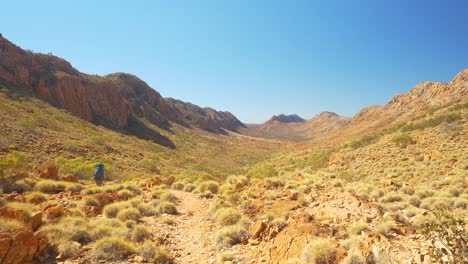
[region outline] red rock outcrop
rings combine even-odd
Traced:
[[[44,252],[49,246],[47,237],[43,235],[39,232],[35,233],[31,230],[26,228],[20,228],[16,229],[0,230],[0,262],[3,264],[10,264],[29,263],[35,260],[39,260]]]
[[[43,179],[59,180],[58,179],[58,169],[53,165],[51,165],[39,173],[39,177]]]
[[[39,54],[23,50],[0,35],[0,83],[11,88],[26,88],[34,95],[49,102],[55,106],[65,109],[71,113],[87,121],[121,129],[129,126],[133,117],[145,119],[154,124],[161,127],[166,127],[172,122],[184,125],[190,125],[214,132],[220,132],[224,129],[235,130],[243,124],[231,114],[226,112],[220,112],[207,108],[203,108],[187,103],[170,99],[166,99],[140,79],[130,74],[118,73],[105,76],[90,75],[81,73],[72,67],[70,63],[62,59],[52,55]]]

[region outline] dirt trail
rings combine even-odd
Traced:
[[[216,263],[216,253],[213,244],[213,234],[214,226],[208,215],[208,209],[211,201],[203,198],[201,198],[196,194],[173,190],[173,192],[178,199],[177,209],[179,213],[175,218],[175,225],[168,227],[171,229],[168,233],[168,247],[173,253],[176,258],[176,263]]]

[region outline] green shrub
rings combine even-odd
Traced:
[[[152,242],[148,240],[143,244],[143,245],[139,247],[138,252],[147,262],[158,264],[173,264],[174,262],[174,257],[163,248],[157,246]]]
[[[43,180],[36,183],[35,188],[37,191],[45,193],[57,193],[65,191],[67,184],[64,182],[49,180]]]
[[[185,184],[183,182],[179,181],[175,182],[172,185],[172,187],[176,190],[183,190],[185,186]]]
[[[270,226],[274,228],[277,228],[278,231],[280,231],[284,229],[287,225],[286,221],[282,218],[277,218],[273,219],[270,223]]]
[[[131,243],[119,237],[110,236],[112,237],[105,237],[95,242],[91,251],[92,257],[95,259],[111,261],[127,260],[125,259],[136,252],[136,247]]]
[[[161,194],[160,198],[162,201],[166,201],[173,202],[173,203],[177,202],[177,198],[174,194],[170,192],[166,192],[166,193]]]
[[[239,225],[232,225],[230,226],[226,226],[222,228],[215,233],[215,239],[214,237],[215,242],[217,245],[226,246],[231,246],[240,243],[242,240],[247,239],[248,235],[248,231],[243,226]]]
[[[24,227],[24,223],[21,222],[17,220],[4,218],[0,218],[0,230],[13,229],[15,229],[19,228]]]
[[[32,192],[28,194],[25,197],[29,202],[33,201],[39,203],[41,203],[47,201],[47,196],[40,192]]]
[[[175,223],[175,219],[173,217],[167,216],[162,217],[160,218],[160,222],[167,225],[174,225]]]
[[[214,217],[216,222],[217,223],[223,226],[232,225],[237,224],[237,223],[241,218],[242,217],[241,213],[237,210],[233,208],[222,208],[217,211],[216,212]]]
[[[357,222],[352,225],[348,227],[348,232],[353,235],[358,235],[363,231],[367,230],[369,227],[367,223],[363,222]]]
[[[451,123],[452,123],[461,119],[463,119],[462,118],[461,114],[454,113],[450,113],[450,114],[438,116],[437,117],[424,120],[417,122],[413,122],[405,125],[401,127],[401,131],[404,132],[420,129],[420,130],[431,127],[434,127],[444,122]]]
[[[142,216],[154,216],[156,213],[156,211],[151,205],[147,204],[141,204],[137,206],[136,207]]]
[[[395,227],[396,224],[395,223],[393,220],[384,220],[376,225],[376,232],[383,235],[387,235],[390,230]]]
[[[87,206],[100,206],[100,204],[98,200],[92,197],[87,196],[83,196],[82,199],[84,205]]]
[[[366,260],[363,255],[357,252],[354,252],[345,257],[341,263],[344,264],[363,264],[367,263]]]
[[[388,194],[381,198],[380,201],[381,202],[385,203],[398,202],[402,201],[403,199],[402,195],[397,193],[388,193]]]
[[[93,174],[94,168],[96,163],[105,163],[101,161],[97,161],[93,162],[86,160],[82,157],[72,158],[74,159],[68,159],[60,156],[55,159],[54,163],[61,172],[63,174],[71,174],[81,179],[91,179]],[[104,167],[105,176],[108,177],[111,173],[110,164],[106,163]]]
[[[151,237],[151,233],[149,231],[146,227],[142,225],[137,225],[133,230],[131,234],[131,237],[132,241],[137,242],[142,242]]]
[[[168,193],[168,191],[166,190],[156,189],[152,191],[151,194],[152,198],[156,199],[160,199],[163,194]]]
[[[421,201],[419,197],[417,196],[411,196],[409,200],[409,203],[414,206],[417,207],[419,207],[421,203]]]
[[[399,135],[395,135],[392,139],[392,143],[393,142],[397,145],[404,148],[411,144],[414,144],[415,142],[411,136],[407,134],[397,134]]]
[[[24,215],[26,218],[30,218],[34,212],[36,212],[40,209],[34,205],[29,203],[13,202],[9,202],[5,205],[8,207],[14,209],[23,211]]]
[[[177,213],[177,209],[174,203],[167,201],[163,201],[159,203],[156,208],[156,211],[161,214],[167,214],[176,215]]]
[[[27,170],[29,169],[28,165],[32,159],[30,154],[22,152],[16,151],[12,151],[4,157],[0,159],[0,185],[4,191],[10,192],[15,190],[9,190],[10,187],[14,188],[15,186],[11,186],[20,180],[26,178],[28,175]],[[27,187],[23,185],[24,186],[17,186],[15,188],[22,187]]]
[[[377,142],[382,135],[378,133],[375,134],[365,135],[359,138],[348,143],[348,146],[353,149],[355,149],[369,145],[373,143]]]
[[[131,191],[127,189],[124,189],[117,192],[117,193],[122,199],[129,200],[127,199],[131,198],[135,196]]]
[[[306,263],[317,264],[322,264],[335,263],[336,255],[337,255],[337,251],[331,240],[327,239],[317,238],[308,244],[302,252],[303,258]]]
[[[57,247],[59,251],[64,258],[69,258],[75,256],[79,254],[81,250],[81,244],[75,241],[65,241],[65,242],[58,245]]]
[[[219,185],[217,182],[213,181],[206,181],[202,182],[198,185],[197,190],[200,193],[211,192],[209,193],[216,194],[218,191]]]
[[[126,208],[124,209],[123,209],[118,212],[116,217],[121,221],[125,221],[130,220],[137,221],[141,218],[141,214],[140,213],[137,209],[133,208]]]
[[[347,239],[343,240],[340,242],[341,246],[347,250],[348,250],[352,249],[357,248],[363,245],[363,242],[361,237],[357,236],[351,236]]]
[[[184,191],[187,192],[191,192],[195,190],[196,188],[197,187],[193,184],[189,183],[190,184],[186,184],[184,188]]]
[[[421,231],[430,241],[430,253],[434,260],[440,260],[445,258],[449,259],[447,263],[465,263],[467,259],[468,245],[468,233],[466,229],[468,223],[467,223],[466,218],[453,215],[446,211],[438,211],[434,213],[435,222],[424,225]],[[436,245],[437,243],[441,243],[443,246],[442,248]]]
[[[108,218],[115,218],[120,211],[122,210],[130,207],[130,204],[126,202],[114,202],[116,203],[109,204],[104,207],[103,210],[104,215]]]

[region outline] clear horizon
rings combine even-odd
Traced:
[[[8,2],[3,5],[0,34],[22,48],[44,53],[51,53],[65,59],[81,72],[103,75],[115,72],[126,72],[136,75],[166,97],[170,97],[222,111],[229,111],[245,123],[261,123],[278,114],[296,114],[307,120],[323,111],[332,111],[344,116],[352,116],[366,106],[386,103],[396,93],[404,93],[421,81],[449,81],[459,72],[468,67],[468,37],[466,32],[468,3],[464,1],[395,1],[384,3],[369,0],[356,2],[330,1],[324,3],[308,1],[283,2],[279,1],[243,1],[229,2],[207,1],[174,1],[169,3],[161,1],[140,1],[136,4],[129,2],[117,4],[112,1],[88,1],[77,3],[67,3],[60,1],[45,1],[28,3],[28,8],[24,9],[24,2]]]

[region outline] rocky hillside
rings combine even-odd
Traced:
[[[338,131],[330,137],[341,137],[345,136],[348,139],[364,133],[374,132],[382,128],[388,127],[398,123],[403,123],[408,121],[417,116],[430,112],[447,105],[461,102],[467,99],[468,95],[468,69],[464,69],[453,78],[449,83],[439,82],[422,82],[417,85],[404,94],[398,94],[391,98],[386,104],[379,106],[371,106],[362,110],[355,115],[349,125]]]
[[[163,128],[168,128],[173,123],[200,128],[212,132],[219,133],[225,129],[234,131],[244,125],[233,115],[226,112],[221,112],[208,108],[202,108],[194,105],[171,99],[166,99],[136,76],[123,73],[119,73],[102,76],[84,74],[73,68],[69,62],[55,56],[35,53],[21,49],[0,35],[0,85],[22,91],[46,101],[57,107],[65,109],[74,115],[90,122],[112,128],[126,130],[133,133],[139,131],[138,136],[155,140],[164,143],[162,138],[156,135],[150,136],[143,133],[146,121]]]
[[[329,133],[330,133],[340,128],[349,123],[350,118],[342,117],[332,112],[323,112],[309,120],[305,120],[296,115],[284,116],[286,115],[273,116],[271,119],[264,123],[259,125],[249,125],[247,129],[240,130],[245,134],[258,137],[280,139],[294,141],[301,141],[318,139]]]

